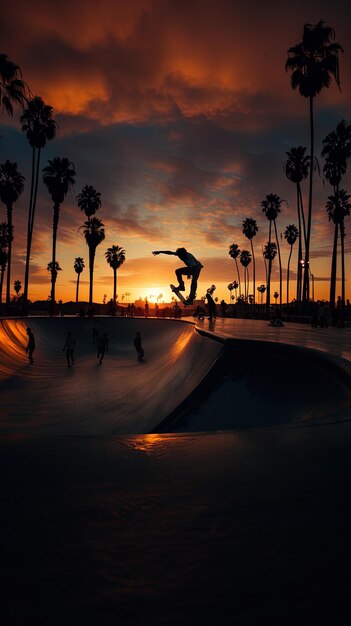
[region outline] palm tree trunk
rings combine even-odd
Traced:
[[[344,244],[345,232],[344,219],[341,220],[340,227],[341,250],[341,286],[342,292],[341,294],[342,304],[343,309],[345,305],[345,263]]]
[[[113,295],[113,300],[114,304],[116,303],[116,299],[117,285],[117,271],[114,267],[113,271],[114,273],[114,278]]]
[[[272,262],[270,259],[268,264],[267,279],[267,284],[266,305],[266,310],[267,316],[269,319],[270,309],[270,288],[271,268]],[[270,246],[271,243],[271,219],[269,222],[269,237],[268,242]]]
[[[305,260],[304,277],[303,300],[308,305],[309,299],[309,268],[310,246],[312,211],[313,187],[313,172],[314,150],[314,129],[313,106],[313,98],[311,95],[309,99],[310,111],[310,166],[309,189],[309,199],[308,216],[306,238]]]
[[[12,247],[13,235],[12,212],[12,204],[7,204],[7,218],[9,238],[8,239],[8,252],[7,275],[6,299],[6,305],[9,306],[10,304],[11,282],[11,267]]]
[[[36,175],[34,193],[32,209],[31,222],[31,237],[33,236],[34,224],[34,220],[36,205],[38,188],[39,172],[40,161],[41,153],[41,148],[39,148],[38,151],[37,156],[37,160]]]
[[[270,310],[270,287],[271,277],[272,261],[270,258],[268,261],[267,286],[267,291],[266,302],[267,316],[269,320]]]
[[[80,276],[80,272],[78,272],[77,275],[76,293],[76,305],[78,302],[79,285]]]
[[[251,249],[253,264],[253,304],[255,307],[256,299],[256,291],[255,268],[255,258],[253,244],[252,238],[250,242],[251,244]]]
[[[23,297],[24,301],[26,302],[28,298],[29,267],[30,260],[31,240],[31,231],[32,215],[33,195],[34,191],[35,171],[35,147],[33,147],[32,152],[32,167],[31,182],[30,197],[28,213],[27,239],[26,261],[25,270],[24,288]]]
[[[279,267],[279,279],[280,291],[279,295],[280,301],[280,308],[282,305],[282,267],[280,249],[279,241],[278,237],[276,224],[276,220],[274,220],[274,224],[275,234],[277,246],[278,253]]]
[[[301,263],[302,257],[302,246],[301,215],[301,202],[302,198],[299,183],[297,183],[297,210],[298,214],[299,236],[298,258],[297,263],[297,273],[296,294],[296,298],[298,307],[299,307],[301,300],[302,273],[302,267]],[[304,229],[304,240],[305,238],[305,227]]]
[[[338,233],[338,225],[336,222],[334,230],[334,237],[332,257],[331,271],[330,286],[330,304],[329,304],[331,312],[334,310],[335,306],[336,285],[337,265],[337,255]]]
[[[55,287],[57,275],[56,264],[56,248],[57,234],[59,218],[59,211],[60,205],[54,205],[53,222],[53,236],[52,255],[52,259],[51,282],[51,316],[54,312],[55,300]]]
[[[302,218],[303,232],[305,247],[306,247],[307,234],[306,233],[306,226],[304,213],[303,200],[302,194],[301,187],[299,183],[297,183],[298,191],[300,200],[299,204],[301,216]]]
[[[293,246],[291,244],[289,258],[288,257],[287,273],[287,305],[289,305],[289,281],[290,265],[290,261],[291,259]]]
[[[240,276],[239,269],[236,257],[235,260],[237,271],[239,287],[239,295],[241,295],[241,287]]]
[[[89,306],[91,307],[93,303],[93,282],[94,264],[95,252],[95,248],[91,246],[90,248],[89,246],[89,277],[90,281],[89,290]]]

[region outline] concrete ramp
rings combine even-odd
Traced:
[[[111,435],[149,432],[170,413],[195,389],[214,363],[222,347],[219,343],[199,335],[192,324],[184,321],[129,318],[109,318],[85,319],[65,318],[37,318],[0,320],[0,380],[1,402],[0,432],[73,435]],[[102,365],[98,365],[93,337],[94,325],[101,332],[108,332],[110,344]],[[76,339],[75,366],[68,368],[63,350],[66,334],[70,329]],[[25,348],[27,341],[26,329],[29,324],[37,340],[33,366],[27,363]],[[132,342],[137,330],[141,332],[146,362],[138,362]]]

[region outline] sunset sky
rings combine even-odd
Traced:
[[[268,193],[275,193],[285,200],[278,223],[279,234],[290,224],[297,223],[294,185],[286,179],[282,166],[288,150],[297,145],[309,146],[308,101],[290,88],[290,75],[284,70],[288,47],[301,41],[304,24],[323,20],[335,29],[336,39],[345,50],[340,57],[341,93],[335,83],[315,99],[316,155],[320,157],[322,140],[343,118],[351,123],[351,10],[344,0],[295,1],[191,0],[82,0],[40,1],[12,0],[1,13],[1,50],[19,65],[33,95],[39,95],[54,108],[59,127],[56,138],[43,149],[41,167],[55,156],[66,156],[74,163],[78,174],[74,191],[69,193],[61,209],[56,256],[61,266],[56,289],[57,299],[75,300],[74,258],[82,255],[87,266],[81,277],[80,299],[88,299],[88,250],[79,227],[86,217],[77,206],[76,196],[87,183],[102,193],[102,206],[96,215],[105,223],[106,239],[97,249],[94,289],[94,301],[112,297],[113,274],[104,257],[105,250],[114,243],[126,249],[126,262],[118,273],[118,294],[131,293],[131,299],[163,293],[163,300],[170,301],[169,283],[175,281],[174,269],[182,264],[176,257],[152,256],[152,250],[186,247],[204,264],[198,291],[199,298],[213,282],[217,287],[216,296],[229,300],[228,283],[236,278],[235,264],[228,254],[228,246],[235,242],[243,249],[249,249],[249,243],[242,234],[242,221],[248,216],[256,219],[260,230],[254,241],[257,259],[256,284],[266,283],[261,251],[268,238],[268,223],[259,205]],[[20,112],[17,108],[13,120],[1,111],[0,142],[0,161],[14,160],[28,181],[23,196],[14,207],[13,279],[23,280],[32,152],[19,123]],[[315,280],[315,298],[328,298],[333,226],[326,217],[325,202],[332,189],[316,176],[313,221],[311,267]],[[45,267],[51,259],[52,202],[41,183],[38,200],[30,279],[30,299],[47,298],[50,292],[50,276]],[[346,298],[351,298],[350,217],[346,222]],[[274,262],[272,291],[279,288],[278,261]],[[284,275],[290,246],[282,240]],[[346,175],[342,186],[351,194],[351,174]],[[5,207],[0,207],[0,221],[5,221]],[[291,275],[295,277],[295,250]]]

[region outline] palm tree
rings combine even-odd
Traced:
[[[277,231],[276,220],[278,215],[281,211],[281,207],[282,199],[277,195],[272,193],[267,195],[265,199],[261,203],[262,211],[265,213],[266,217],[269,221],[269,238],[268,243],[271,243],[271,229],[272,221],[274,224],[275,235],[276,241],[276,245],[278,253],[279,266],[280,298],[280,307],[282,303],[282,268],[279,241]]]
[[[342,189],[337,191],[334,195],[329,196],[326,205],[326,210],[328,215],[329,221],[333,221],[336,227],[339,226],[340,232],[342,266],[342,293],[341,297],[343,307],[345,304],[345,281],[344,258],[344,243],[345,233],[344,218],[350,214],[351,204],[349,203],[350,195],[344,190]],[[335,298],[336,285],[334,284],[331,288],[331,292],[333,293]],[[336,280],[336,271],[334,275],[331,276],[331,282]],[[330,303],[333,308],[335,305],[335,300]],[[337,242],[334,241],[334,245],[337,246]]]
[[[292,253],[293,246],[299,237],[299,231],[295,225],[292,224],[287,226],[284,232],[284,236],[290,246],[290,252],[288,260],[287,271],[287,306],[289,303],[289,280],[290,268],[290,264]]]
[[[77,274],[76,295],[76,303],[78,303],[79,283],[80,279],[80,275],[84,269],[85,265],[84,261],[82,257],[76,257],[74,263],[74,269]]]
[[[5,54],[1,52],[0,57],[0,105],[3,111],[4,109],[12,118],[13,114],[13,105],[18,104],[23,107],[27,99],[26,96],[26,92],[29,91],[25,82],[23,81],[20,67],[15,63]]]
[[[351,125],[348,125],[344,119],[337,125],[336,130],[329,133],[323,141],[323,147],[321,155],[326,158],[323,170],[324,174],[329,183],[334,187],[334,194],[338,189],[343,176],[345,175],[347,168],[347,162],[351,155]]]
[[[16,293],[17,297],[18,297],[20,290],[21,292],[22,286],[21,280],[15,280],[14,283],[14,289]]]
[[[116,303],[117,276],[117,270],[125,261],[125,250],[117,245],[113,245],[113,246],[107,249],[105,253],[105,257],[107,262],[113,270],[114,281],[113,288],[113,303]]]
[[[230,257],[234,259],[235,261],[237,271],[239,288],[239,292],[241,293],[241,289],[240,276],[238,264],[237,259],[238,258],[240,254],[240,250],[238,245],[233,243],[229,247],[229,253]]]
[[[232,284],[233,286],[234,291],[235,289],[235,299],[237,299],[237,290],[239,286],[238,281],[234,280]]]
[[[291,71],[291,85],[293,89],[299,89],[300,94],[309,99],[310,131],[310,165],[314,160],[314,114],[313,107],[314,99],[324,87],[329,87],[333,77],[340,90],[339,67],[339,52],[343,50],[339,43],[332,42],[335,38],[335,31],[321,20],[316,24],[304,24],[303,41],[288,49],[288,58],[285,65],[286,69]],[[309,194],[308,215],[306,237],[305,262],[303,293],[303,299],[306,304],[309,300],[309,266],[312,213],[313,179],[313,169],[311,165],[309,175]]]
[[[234,287],[233,283],[229,283],[227,286],[228,289],[230,293],[230,300],[232,300],[233,299],[232,292],[234,288]]]
[[[270,293],[271,279],[272,263],[277,253],[277,246],[275,242],[268,241],[264,247],[263,255],[264,253],[264,259],[268,261],[267,278],[267,291],[266,300],[267,314],[269,317],[270,307]]]
[[[90,278],[89,299],[89,305],[92,306],[93,302],[93,282],[94,264],[96,249],[99,244],[105,239],[105,234],[104,225],[99,218],[94,217],[84,222],[81,228],[84,228],[84,233],[85,239],[89,249],[89,274]]]
[[[245,301],[247,301],[247,299],[249,288],[249,276],[248,267],[251,262],[251,253],[247,250],[242,250],[240,256],[240,263],[243,265],[244,269],[244,273],[245,295]]]
[[[257,287],[257,291],[261,294],[260,303],[262,306],[263,294],[266,290],[266,286],[263,284],[261,284],[261,285]]]
[[[298,229],[300,234],[299,241],[299,247],[297,265],[296,302],[301,303],[302,279],[302,267],[301,260],[303,259],[302,240],[301,234],[303,231],[304,239],[304,244],[306,247],[306,230],[305,219],[301,186],[301,182],[307,179],[310,165],[310,157],[305,155],[307,148],[305,147],[299,146],[296,148],[291,148],[291,150],[286,153],[288,158],[284,163],[285,172],[288,179],[292,182],[296,184],[297,202]]]
[[[2,297],[4,274],[6,269],[8,257],[8,251],[9,237],[8,226],[6,222],[2,222],[0,225],[0,306],[2,303]]]
[[[255,292],[256,288],[255,277],[255,258],[253,244],[253,239],[256,235],[258,231],[258,228],[256,220],[252,218],[246,218],[243,222],[242,227],[243,227],[242,231],[246,238],[250,240],[251,250],[253,265],[253,289],[254,299],[253,304],[255,304]]]
[[[32,163],[31,184],[28,215],[27,238],[26,263],[25,270],[24,292],[23,297],[26,302],[28,298],[30,257],[31,251],[37,195],[39,175],[41,150],[45,147],[47,140],[55,139],[57,124],[53,117],[53,107],[46,105],[39,96],[36,96],[27,102],[27,108],[23,113],[20,119],[22,126],[22,131],[26,133],[27,138],[32,149]]]
[[[47,268],[48,272],[50,272],[51,278],[51,285],[56,283],[56,282],[58,271],[62,271],[62,269],[60,266],[58,261],[52,262],[52,261],[48,263]],[[50,314],[53,315],[54,313],[54,309],[55,301],[53,301],[52,296],[52,292],[51,290],[50,301],[50,307],[51,311]]]
[[[17,163],[8,161],[0,165],[0,201],[6,206],[7,212],[8,235],[9,233],[8,243],[7,281],[6,296],[6,304],[10,305],[11,279],[11,264],[12,250],[13,232],[14,234],[12,217],[13,211],[13,205],[19,198],[23,191],[25,178],[17,169]]]
[[[338,197],[340,183],[347,169],[347,162],[351,155],[351,126],[346,124],[345,120],[342,120],[337,126],[335,131],[330,132],[323,141],[323,146],[322,155],[326,158],[323,170],[325,176],[329,183],[333,186],[334,196]],[[333,220],[335,225],[334,232],[334,239],[331,269],[330,294],[330,306],[333,310],[335,306],[335,298],[337,263],[338,230],[341,226],[338,219]],[[345,284],[345,270],[344,255],[342,252],[342,284]],[[343,250],[343,237],[340,229],[342,248]]]
[[[68,158],[53,157],[54,159],[48,161],[48,165],[43,170],[43,181],[47,188],[51,196],[53,203],[53,232],[52,255],[52,268],[55,268],[56,256],[57,233],[59,220],[60,207],[66,196],[70,188],[74,185],[76,173],[74,165]],[[53,310],[55,302],[55,288],[57,273],[53,270],[52,276],[51,293],[51,312],[53,315]]]
[[[78,194],[76,198],[78,206],[85,213],[89,220],[95,212],[101,207],[101,193],[96,191],[94,187],[90,185],[85,185],[82,190],[80,194]]]

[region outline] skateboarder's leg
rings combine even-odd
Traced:
[[[188,275],[189,273],[189,268],[187,267],[182,267],[175,270],[175,273],[177,277],[179,286],[177,288],[178,291],[183,291],[185,290],[185,286],[184,281],[182,277],[184,275]]]
[[[198,278],[201,270],[201,267],[194,267],[196,268],[192,268],[191,275],[192,273],[192,279],[189,297],[188,296],[188,300],[192,302],[194,299],[196,294]]]

